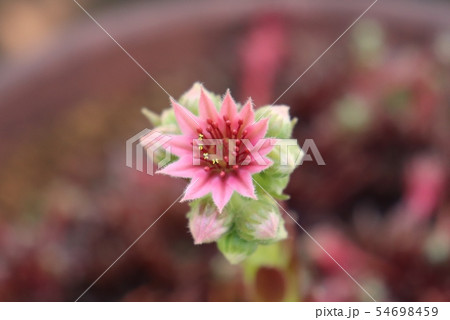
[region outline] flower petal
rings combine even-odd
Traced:
[[[197,129],[201,126],[201,122],[199,118],[193,114],[187,109],[180,105],[175,100],[171,99],[172,106],[173,106],[177,122],[183,134],[187,135],[191,137],[198,137]]]
[[[213,200],[217,207],[219,211],[220,212],[221,212],[232,196],[233,190],[229,185],[227,181],[229,177],[225,177],[223,178],[219,176],[215,176],[210,187],[211,188]]]
[[[193,165],[193,160],[192,156],[187,155],[180,158],[175,162],[167,166],[162,169],[157,171],[157,173],[164,174],[176,177],[189,178],[194,177],[199,171],[203,170],[201,167]]]
[[[250,140],[253,145],[255,145],[260,139],[264,138],[268,128],[268,120],[269,119],[265,118],[251,125],[246,128],[247,132],[246,139]]]
[[[179,157],[190,155],[192,156],[193,152],[193,148],[191,144],[193,142],[192,138],[180,135],[171,135],[170,138],[162,147],[169,152]]]
[[[263,161],[264,159],[264,164],[259,164],[254,161],[253,160],[250,164],[243,166],[240,167],[240,170],[243,170],[251,174],[259,173],[260,172],[268,168],[273,165],[273,161],[266,157],[262,157]]]
[[[195,178],[192,179],[191,182],[186,189],[185,194],[181,200],[181,201],[192,200],[203,197],[204,196],[210,192],[211,192],[211,189],[209,184],[211,180],[210,174],[203,171],[199,171]]]
[[[219,115],[215,106],[213,102],[209,96],[206,93],[202,86],[201,91],[199,103],[199,114],[202,119],[210,119],[214,121],[215,122],[217,122],[219,118]]]
[[[238,117],[243,120],[243,126],[245,127],[249,125],[253,124],[254,120],[254,112],[251,98],[249,98],[245,105],[242,108],[239,113],[239,115]]]
[[[276,139],[269,138],[267,139],[263,139],[259,140],[259,142],[260,144],[262,140],[263,141],[261,146],[257,148],[256,147],[257,145],[253,146],[255,147],[250,150],[251,153],[254,149],[258,154],[258,155],[262,157],[266,155],[274,148],[276,141]]]
[[[221,116],[225,116],[232,121],[236,118],[237,112],[237,108],[236,104],[231,96],[230,92],[228,89],[223,100],[221,108],[220,113]]]
[[[252,180],[251,174],[247,171],[245,171],[239,170],[235,175],[231,175],[228,180],[228,183],[231,188],[239,193],[244,196],[249,198],[256,199],[256,196],[254,190],[254,186]]]

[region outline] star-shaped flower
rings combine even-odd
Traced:
[[[225,96],[218,111],[212,100],[202,88],[200,93],[199,106],[199,116],[194,114],[174,100],[171,99],[177,122],[182,134],[173,136],[166,147],[180,159],[157,172],[177,177],[190,178],[191,182],[188,186],[182,201],[200,198],[210,193],[220,213],[230,199],[234,191],[245,197],[256,199],[255,191],[252,179],[252,175],[270,167],[273,163],[266,156],[273,148],[273,139],[264,139],[268,126],[268,119],[263,119],[255,123],[253,106],[250,98],[239,112],[236,104],[228,91]]]

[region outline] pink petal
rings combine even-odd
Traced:
[[[187,109],[180,105],[175,100],[171,99],[172,106],[173,106],[178,125],[180,126],[182,133],[191,137],[197,137],[198,135],[197,129],[201,126],[201,122],[199,118],[193,114]]]
[[[256,196],[254,192],[254,186],[252,180],[251,174],[248,172],[244,171],[240,171],[235,174],[237,175],[233,175],[229,177],[228,182],[229,186],[234,190],[246,197],[253,198],[251,199],[256,199]]]
[[[173,154],[180,157],[190,155],[192,156],[193,152],[193,148],[191,144],[194,140],[192,138],[180,135],[171,135],[170,137],[171,139],[162,146],[164,149]]]
[[[156,173],[164,174],[176,177],[191,178],[195,176],[202,168],[198,166],[194,166],[192,156],[183,156],[175,162],[165,167]]]
[[[248,124],[249,125],[253,124],[254,120],[254,112],[252,104],[252,100],[249,98],[245,105],[242,108],[239,113],[239,115],[238,117],[243,120],[243,125],[245,128]]]
[[[251,125],[246,128],[247,132],[248,132],[246,138],[250,140],[254,146],[260,139],[264,138],[268,128],[268,120],[269,119],[265,118]]]
[[[217,207],[219,211],[220,212],[221,212],[232,196],[233,190],[227,183],[228,177],[222,178],[220,176],[216,176],[213,178],[213,182],[210,187],[211,188],[213,200]]]
[[[230,92],[228,89],[227,92],[223,100],[220,112],[221,117],[222,116],[226,116],[231,120],[235,120],[237,113],[237,108],[236,104],[231,96]]]
[[[273,149],[275,145],[276,139],[269,138],[267,139],[262,139],[258,141],[263,141],[262,147],[256,148],[256,144],[255,147],[250,151],[252,151],[256,149],[258,150],[256,152],[262,157],[266,155]]]
[[[199,103],[199,113],[201,118],[204,119],[211,119],[216,122],[218,121],[219,117],[219,115],[215,106],[213,102],[209,96],[204,92],[203,88],[202,86],[201,93]]]
[[[189,184],[181,201],[191,200],[203,197],[211,191],[211,189],[209,184],[211,180],[209,173],[207,173],[203,171],[199,171],[195,178],[192,179],[190,184]]]
[[[268,168],[273,165],[273,161],[265,157],[263,157],[265,164],[259,164],[255,162],[254,161],[249,164],[244,166],[244,165],[239,168],[239,170],[242,170],[252,174],[258,173]]]

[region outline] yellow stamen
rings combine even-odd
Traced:
[[[205,159],[209,159],[209,157],[208,153],[203,153],[204,160]]]

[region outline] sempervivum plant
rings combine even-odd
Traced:
[[[251,99],[242,106],[234,101],[228,90],[223,99],[203,88],[201,84],[197,83],[177,101],[171,99],[172,107],[166,110],[159,116],[148,110],[143,111],[153,124],[155,130],[170,136],[170,140],[163,147],[174,156],[173,161],[157,172],[180,178],[188,178],[190,182],[185,191],[182,201],[190,201],[189,228],[196,244],[216,242],[220,250],[231,263],[238,263],[253,253],[259,244],[269,244],[286,238],[287,233],[276,201],[289,198],[282,193],[289,180],[290,175],[301,159],[302,152],[296,143],[283,148],[277,143],[283,139],[290,139],[296,120],[290,119],[288,106],[267,106],[254,111]]]

